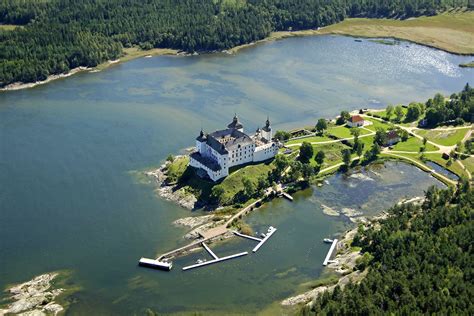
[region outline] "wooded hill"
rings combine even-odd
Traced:
[[[119,58],[123,53],[123,48],[138,45],[144,49],[155,48],[173,48],[191,52],[221,50],[264,38],[272,31],[316,28],[339,22],[347,17],[378,17],[405,18],[422,15],[432,15],[452,7],[468,6],[469,0],[246,0],[47,0],[1,0],[0,5],[0,87],[15,82],[30,82],[46,79],[47,75],[63,73],[78,66],[95,66],[104,61]],[[20,25],[16,30],[2,29],[1,24]]]
[[[388,212],[393,215],[365,231],[361,226],[353,242],[353,246],[360,246],[364,254],[357,267],[362,270],[368,268],[368,275],[358,284],[349,284],[343,289],[336,287],[333,293],[326,292],[317,298],[312,309],[307,306],[301,312],[305,315],[380,315],[384,314],[399,315],[419,315],[423,314],[452,315],[474,315],[473,295],[474,261],[473,241],[474,231],[474,193],[467,180],[461,182],[456,193],[452,188],[443,191],[431,186],[426,193],[426,200],[421,207],[409,204],[394,207]]]

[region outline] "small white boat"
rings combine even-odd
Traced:
[[[260,235],[262,238],[266,237],[266,235],[267,234],[263,233]]]
[[[333,240],[328,238],[324,238],[323,241],[326,243],[332,243],[333,241]]]

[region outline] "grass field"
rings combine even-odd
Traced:
[[[364,145],[364,151],[368,150],[373,144],[374,140],[374,136],[367,136],[369,137],[364,137],[359,139]]]
[[[359,37],[378,38],[395,38],[414,42],[458,54],[474,54],[474,11],[468,12],[451,12],[429,17],[422,17],[404,20],[380,19],[371,19],[361,18],[347,19],[343,22],[325,27],[319,30],[310,30],[294,32],[273,32],[267,40],[273,40],[287,37],[296,36],[331,34],[339,34]]]
[[[423,145],[423,141],[415,137],[409,137],[407,141],[404,142],[400,142],[395,145],[394,144],[393,150],[400,151],[406,151],[419,152],[420,147],[424,146]],[[438,150],[438,148],[428,143],[426,145],[426,151],[433,151]]]
[[[474,61],[472,61],[472,62],[460,64],[459,66],[463,68],[474,68]]]
[[[370,113],[381,118],[383,118],[387,117],[387,114],[385,110],[380,111],[372,112]],[[402,119],[402,123],[405,118],[405,116],[408,110],[404,107],[402,107],[403,113],[404,115]],[[393,112],[389,119],[391,120],[395,120],[396,116]]]
[[[344,149],[349,149],[351,148],[339,142],[337,143],[326,144],[320,145],[313,145],[314,155],[310,162],[314,166],[318,165],[314,159],[314,157],[318,151],[324,151],[325,155],[324,164],[323,162],[322,169],[336,164],[342,162],[342,156],[341,151]]]
[[[351,128],[346,126],[336,126],[328,128],[327,133],[336,137],[341,138],[349,138],[353,137],[350,132],[351,132]],[[365,135],[370,133],[370,132],[364,129],[360,128],[359,127],[360,135]]]
[[[470,157],[462,160],[460,161],[462,162],[469,172],[474,173],[474,157]]]
[[[0,30],[10,31],[13,30],[18,27],[22,27],[23,26],[16,25],[4,24],[0,24]]]
[[[456,13],[446,13],[431,17],[422,17],[414,19],[405,20],[375,19],[348,19],[338,24],[332,25],[323,29],[321,33],[341,34],[348,35],[366,37],[390,37],[407,40],[455,53],[464,54],[474,54],[474,12],[458,12]]]
[[[298,138],[300,139],[291,140],[285,143],[287,145],[300,143],[305,142],[315,142],[330,141],[331,139],[325,136],[308,136],[310,137]]]
[[[185,156],[183,157],[179,157],[174,159],[168,166],[167,171],[168,179],[169,183],[175,183],[179,180],[186,170],[189,163],[189,156]]]
[[[168,166],[167,174],[171,183],[174,183],[178,182],[178,187],[183,187],[187,190],[193,192],[193,194],[202,200],[208,200],[212,189],[216,184],[209,180],[202,179],[195,174],[194,169],[188,166],[189,162],[189,156],[177,158]],[[243,178],[247,178],[256,184],[260,176],[267,176],[268,172],[272,170],[273,166],[270,162],[262,163],[249,165],[231,170],[229,175],[219,184],[224,190],[224,195],[222,199],[222,204],[229,204],[235,195],[244,188],[242,182]]]
[[[366,117],[365,120],[372,122],[372,125],[364,126],[368,129],[373,130],[371,131],[376,131],[377,128],[381,128],[385,130],[388,130],[391,126],[392,128],[392,124],[388,123],[385,123],[378,120],[377,119],[369,118]]]
[[[448,131],[430,130],[416,130],[416,134],[425,137],[429,140],[441,145],[447,146],[451,146],[455,145],[462,140],[465,135],[470,128],[471,127],[466,128]]]
[[[222,201],[224,204],[229,203],[234,196],[240,191],[244,189],[242,182],[243,178],[247,178],[257,185],[258,178],[262,176],[267,177],[268,172],[273,169],[273,165],[270,163],[260,163],[253,165],[249,165],[239,169],[232,173],[223,180],[219,185],[223,188],[225,192],[223,196]]]

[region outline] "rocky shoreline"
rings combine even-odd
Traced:
[[[65,289],[59,288],[52,288],[54,284],[54,280],[58,277],[59,273],[55,272],[53,273],[47,273],[36,277],[29,281],[15,285],[7,289],[6,292],[10,294],[10,300],[14,301],[8,305],[6,309],[0,309],[0,315],[10,314],[29,315],[39,316],[46,315],[57,315],[64,311],[64,307],[56,302],[54,300],[65,291]]]
[[[196,197],[188,192],[183,188],[178,188],[173,184],[167,184],[167,178],[166,172],[170,162],[166,161],[165,163],[161,165],[158,169],[145,172],[145,175],[152,179],[156,183],[158,187],[155,191],[161,197],[167,200],[175,203],[179,205],[184,208],[191,210],[195,209],[197,202]],[[179,158],[184,156],[177,156],[174,158]]]
[[[341,288],[350,283],[361,282],[359,281],[367,275],[367,270],[362,271],[354,270],[357,259],[363,255],[358,250],[354,250],[351,246],[351,243],[359,227],[355,227],[344,234],[341,238],[337,245],[337,254],[330,264],[329,262],[328,268],[339,275],[339,279],[335,284],[319,286],[304,293],[287,298],[280,302],[282,306],[293,306],[301,304],[309,304],[311,308],[313,298],[327,290],[332,291],[338,284]],[[360,221],[366,225],[372,224],[387,217],[389,213],[383,212],[379,215],[374,217],[369,221]],[[412,202],[410,201],[402,201],[402,203]]]
[[[181,218],[172,223],[177,226],[182,226],[187,227],[192,229],[182,237],[186,239],[192,240],[200,238],[202,232],[204,232],[219,225],[223,225],[230,216],[226,216],[218,217],[214,215],[204,215],[200,216],[197,216]]]

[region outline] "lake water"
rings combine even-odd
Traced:
[[[169,273],[144,269],[135,265],[141,256],[150,257],[186,242],[181,237],[187,230],[171,226],[172,221],[191,213],[156,197],[151,186],[143,183],[138,175],[140,171],[159,165],[167,155],[192,145],[202,125],[207,131],[224,127],[236,111],[247,130],[251,131],[262,125],[268,114],[275,129],[312,124],[320,117],[330,117],[345,109],[365,107],[383,107],[388,103],[423,101],[437,92],[449,93],[461,90],[465,83],[473,78],[473,70],[456,67],[472,58],[457,56],[409,43],[391,46],[365,41],[360,43],[346,37],[326,36],[290,39],[258,46],[231,56],[225,54],[185,57],[172,56],[141,59],[119,65],[98,73],[84,73],[31,89],[0,94],[0,289],[8,284],[27,280],[38,274],[61,269],[72,269],[72,282],[82,287],[70,311],[71,315],[143,313],[147,307],[159,312],[213,311],[217,313],[254,312],[303,289],[300,285],[316,278],[323,272],[321,264],[328,247],[320,241],[348,229],[347,219],[322,214],[321,204],[337,209],[352,208],[371,216],[402,198],[420,195],[428,186],[439,182],[412,166],[390,163],[385,167],[363,173],[366,177],[333,175],[325,186],[296,193],[294,203],[277,199],[248,217],[248,221],[257,232],[272,224],[279,230],[257,254],[193,271],[182,272],[180,268],[206,255],[201,253],[175,260],[176,269]],[[240,238],[212,247],[219,255],[252,249],[254,243]]]

